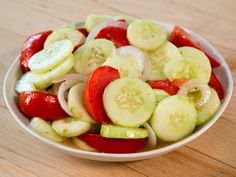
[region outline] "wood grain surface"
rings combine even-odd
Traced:
[[[168,154],[146,160],[126,163],[108,163],[84,160],[59,152],[37,140],[21,129],[15,122],[7,109],[3,99],[2,92],[0,92],[0,110],[1,114],[0,123],[0,177],[33,177],[37,176],[42,177],[111,177],[146,177],[163,177],[167,176],[174,177],[200,177],[217,176],[232,177],[236,175],[236,93],[234,93],[230,103],[226,110],[218,121],[204,134],[196,140],[177,150]],[[27,35],[44,30],[51,29],[59,25],[66,23],[72,23],[84,20],[86,16],[92,13],[108,14],[113,15],[128,15],[178,24],[191,29],[204,37],[212,43],[220,52],[228,63],[235,81],[236,77],[236,0],[167,0],[163,1],[159,0],[82,0],[39,0],[0,0],[0,39],[1,43],[0,58],[0,86],[2,89],[3,78],[8,68],[21,49],[22,44]]]

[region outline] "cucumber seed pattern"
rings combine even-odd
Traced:
[[[127,110],[131,112],[134,112],[141,107],[142,107],[143,103],[143,98],[141,96],[139,91],[133,88],[123,87],[120,91],[118,95],[116,97],[116,101],[119,107],[119,108]]]
[[[152,69],[154,70],[158,70],[164,66],[169,60],[168,59],[167,60],[168,56],[165,52],[162,52],[162,51],[158,53],[157,51],[151,51],[150,53],[149,51],[149,55],[152,65]]]
[[[156,33],[155,29],[151,26],[149,25],[145,25],[141,28],[140,33],[141,36],[142,34],[142,37],[146,40],[150,39],[155,37]]]
[[[169,121],[170,119],[169,124],[169,128],[173,129],[180,128],[181,124],[182,126],[186,120],[186,119],[183,114],[178,113],[174,113],[175,114],[171,114],[169,117]]]
[[[90,49],[92,50],[91,51],[88,61],[88,66],[95,65],[93,64],[100,65],[105,61],[105,57],[106,57],[101,48],[102,47],[94,47]]]

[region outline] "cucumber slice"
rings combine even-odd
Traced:
[[[61,40],[63,41],[58,41],[54,43],[47,48],[37,53],[31,57],[28,64],[33,73],[43,73],[47,72],[51,70],[58,65],[64,61],[66,57],[72,53],[74,47],[71,41],[69,40]]]
[[[62,27],[53,31],[47,38],[44,44],[44,48],[46,48],[50,45],[56,42],[57,41],[66,40],[70,40],[73,44],[73,46],[77,46],[85,42],[86,38],[83,34],[76,29],[68,26],[63,26],[65,27]]]
[[[168,97],[159,103],[156,108],[151,119],[151,125],[157,136],[160,139],[167,142],[177,141],[180,140],[190,134],[194,129],[196,125],[197,121],[197,112],[193,103],[189,98],[185,96],[175,95],[176,96],[172,96]]]
[[[96,39],[87,42],[76,50],[74,54],[75,54],[75,59],[76,59],[74,67],[77,72],[83,74],[88,75],[94,71],[97,67],[101,66],[108,56],[115,55],[116,51],[113,42],[110,41],[105,39]]]
[[[72,54],[70,54],[65,60],[64,62],[57,66],[57,67],[46,73],[40,74],[34,74],[34,80],[32,82],[38,90],[43,90],[52,84],[53,84],[52,81],[60,77],[61,77],[66,74],[72,69],[74,62],[74,55]]]
[[[117,69],[119,72],[121,77],[132,78],[140,78],[142,75],[142,69],[138,66],[137,62],[136,62],[129,58],[125,57],[123,57],[115,55],[116,56],[111,56],[107,58],[107,60],[101,65],[106,66],[110,66]]]
[[[81,120],[77,118],[72,117],[68,117],[60,120],[53,121],[52,126],[53,129],[60,135],[64,137],[73,137],[78,136],[86,132],[90,129],[91,125],[87,122]]]
[[[106,87],[103,95],[103,101],[105,110],[108,116],[114,124],[121,126],[130,127],[138,127],[149,119],[155,107],[155,96],[151,87],[146,83],[141,80],[137,79],[126,78],[122,78],[113,81]]]
[[[211,74],[211,66],[209,61],[206,55],[201,51],[192,47],[180,47],[179,50],[181,54],[188,62],[192,71],[194,74],[192,77],[194,79],[196,79],[204,81],[207,83],[209,82]]]
[[[122,127],[111,125],[104,125],[104,123],[101,127],[101,131],[100,133],[102,137],[111,138],[131,139],[140,139],[145,138],[149,136],[149,134],[147,130],[142,128],[132,128]]]
[[[34,74],[31,73],[33,72],[28,72],[22,76],[17,82],[15,88],[15,90],[19,93],[26,91],[32,91],[36,90],[35,86],[32,84],[32,80],[34,80]]]
[[[85,23],[85,27],[89,32],[96,26],[100,23],[101,23],[106,20],[108,19],[112,19],[112,17],[107,15],[90,15],[88,16],[87,17]]]
[[[217,111],[219,108],[221,104],[220,100],[215,90],[213,89],[211,89],[211,95],[209,100],[202,108],[197,110],[198,112],[197,126],[198,125],[199,125],[205,122],[211,118]]]
[[[46,138],[53,141],[60,143],[64,141],[66,139],[64,138],[59,135],[53,130],[51,125],[49,123],[42,119],[37,117],[33,117],[35,118],[32,118],[29,125],[31,126],[34,131]]]
[[[65,24],[63,25],[62,25],[56,28],[54,31],[56,30],[68,28],[76,29],[78,27],[74,24]]]
[[[124,20],[129,24],[133,22],[135,19],[136,21],[136,18],[131,16],[126,16],[122,15],[120,16],[116,16],[115,15],[114,20]]]
[[[157,104],[162,100],[169,96],[170,96],[166,91],[159,89],[153,89],[153,91],[156,97],[156,104]]]
[[[141,49],[146,50],[153,50],[157,48],[163,43],[167,40],[167,31],[163,28],[157,24],[149,21],[141,20],[135,20],[128,26],[127,35],[128,39],[131,44]]]
[[[167,77],[164,72],[164,67],[167,62],[174,60],[178,60],[182,58],[182,57],[177,47],[170,42],[167,41],[158,48],[159,49],[148,51],[146,52],[151,62],[152,66],[151,73],[149,76],[148,80],[156,80],[167,79]]]
[[[84,83],[80,83],[75,85],[69,90],[68,97],[68,107],[71,113],[76,117],[84,121],[86,121],[90,123],[96,123],[90,116],[85,109],[83,104],[83,100],[84,90],[85,84]]]
[[[79,138],[77,137],[73,137],[72,140],[73,142],[79,149],[87,151],[96,152],[97,150],[88,145],[88,144]]]

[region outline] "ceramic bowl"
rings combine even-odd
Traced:
[[[202,134],[214,124],[224,111],[230,100],[232,93],[233,87],[233,83],[231,73],[227,64],[224,59],[216,49],[206,40],[197,34],[191,31],[192,30],[184,29],[187,31],[193,36],[197,39],[209,54],[215,57],[219,62],[221,66],[214,70],[222,85],[225,93],[225,97],[222,101],[221,107],[214,116],[214,117],[204,124],[196,129],[193,134],[180,141],[165,145],[157,148],[153,150],[149,150],[141,152],[125,154],[116,154],[93,152],[89,152],[77,149],[63,144],[59,144],[51,141],[41,136],[32,130],[28,125],[29,121],[20,111],[18,105],[18,96],[14,89],[16,82],[22,74],[21,74],[18,56],[11,65],[7,72],[5,76],[3,88],[4,99],[9,110],[16,121],[22,128],[36,138],[52,147],[56,148],[62,152],[68,153],[77,157],[87,159],[105,161],[130,161],[144,159],[149,158],[163,154],[174,150],[192,141]],[[165,28],[170,32],[175,25],[169,24],[164,23],[156,22]]]

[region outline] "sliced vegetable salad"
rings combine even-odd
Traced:
[[[30,120],[30,126],[34,131],[48,139],[60,143],[71,141],[80,149],[87,151],[95,151],[109,153],[132,153],[141,150],[145,147],[155,148],[159,142],[176,142],[192,134],[196,127],[206,122],[214,116],[221,104],[220,100],[224,98],[224,94],[221,84],[214,73],[213,68],[220,66],[217,60],[210,56],[192,36],[179,26],[175,26],[170,34],[160,25],[147,20],[124,16],[114,17],[103,15],[88,15],[83,26],[73,25],[65,25],[54,29],[29,36],[24,43],[20,58],[20,64],[23,74],[16,83],[15,89],[19,94],[19,108]]]

